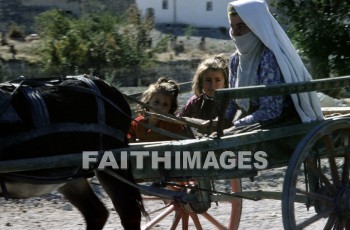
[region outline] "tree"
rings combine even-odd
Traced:
[[[283,22],[287,28],[287,32],[296,46],[299,50],[302,56],[306,57],[310,61],[311,73],[314,78],[326,78],[332,75],[346,75],[350,73],[350,5],[349,1],[337,0],[274,0],[273,4],[276,8],[277,13],[276,18]]]
[[[153,29],[153,25],[149,18],[141,19],[137,8],[133,5],[122,18],[106,12],[90,14],[85,14],[78,18],[74,18],[61,11],[53,10],[43,13],[36,18],[36,27],[44,41],[43,58],[44,67],[50,72],[57,74],[66,74],[87,73],[97,75],[101,77],[108,75],[107,71],[113,71],[119,68],[133,68],[152,61],[149,57],[150,41],[151,36],[149,32]],[[154,51],[157,50],[155,45]]]

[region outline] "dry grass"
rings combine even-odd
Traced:
[[[167,52],[161,53],[155,56],[158,61],[163,61],[165,62],[173,60],[181,60],[202,59],[209,55],[215,54],[224,53],[228,55],[233,52],[234,47],[233,43],[229,40],[222,39],[218,38],[209,38],[209,37],[205,39],[205,50],[200,50],[198,47],[202,36],[194,36],[188,37],[184,36],[178,36],[177,42],[183,42],[185,50],[177,55],[169,47]],[[7,39],[8,45],[0,46],[0,59],[4,61],[8,61],[14,58],[10,50],[10,45],[14,45],[16,52],[15,58],[18,60],[22,60],[31,63],[37,63],[40,59],[40,49],[41,39],[31,39],[29,37],[24,41],[11,40]],[[161,32],[155,31],[156,36],[159,37],[163,36]],[[154,40],[156,43],[157,39]]]
[[[10,45],[14,45],[14,49],[16,50],[16,54],[15,57],[17,60],[21,60],[25,61],[29,63],[37,63],[40,59],[40,49],[39,49],[41,42],[40,40],[34,40],[20,41],[8,39],[7,41],[8,45],[0,46],[0,56],[2,60],[7,61],[13,59],[13,55],[10,49]]]

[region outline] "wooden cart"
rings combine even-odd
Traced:
[[[350,116],[346,114],[339,114],[328,117],[322,121],[262,129],[216,138],[206,138],[164,142],[131,144],[128,148],[111,150],[117,160],[122,154],[139,152],[148,153],[143,156],[143,168],[138,164],[136,155],[129,155],[134,176],[138,183],[124,182],[138,188],[146,197],[154,197],[164,203],[165,209],[155,218],[150,221],[144,228],[149,229],[156,225],[171,213],[175,213],[172,229],[176,228],[181,220],[184,230],[188,227],[189,219],[193,220],[194,226],[198,229],[214,229],[208,223],[219,229],[237,229],[241,215],[242,199],[258,200],[263,199],[277,199],[282,201],[282,212],[284,229],[320,229],[350,229]],[[252,96],[283,95],[318,90],[333,89],[350,86],[350,76],[337,78],[317,80],[311,82],[273,86],[264,86],[220,90],[215,94],[218,101],[227,98],[239,98]],[[282,192],[270,191],[241,191],[240,187],[228,186],[223,189],[217,184],[235,185],[234,180],[242,178],[252,178],[258,174],[263,174],[265,170],[287,166]],[[0,162],[0,173],[76,165],[81,165],[82,155],[80,153],[48,158],[27,159],[23,161],[14,161]],[[220,211],[220,204],[230,204],[230,213],[226,213],[229,222],[223,223],[214,216]],[[156,169],[152,169],[152,152],[156,152],[158,157],[169,157],[171,164],[158,163]],[[192,164],[195,168],[181,164],[184,152],[189,160],[199,158],[202,164],[198,165]],[[235,152],[234,158],[219,158],[224,154]],[[109,169],[104,169],[109,173],[122,180],[119,176]],[[312,214],[305,217],[304,210],[309,210]],[[266,153],[260,156],[261,162],[256,157],[256,153]],[[208,157],[212,160],[205,167],[205,163]],[[203,225],[201,217],[209,222]],[[261,158],[266,159],[267,163]]]

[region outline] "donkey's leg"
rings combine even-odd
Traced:
[[[92,190],[89,184],[85,178],[80,178],[69,182],[59,189],[58,191],[64,195],[64,197],[80,211],[84,217],[87,226],[86,229],[89,230],[95,230],[102,229],[106,222],[109,214],[105,206],[104,205]]]
[[[141,214],[140,203],[142,205],[141,196],[138,190],[111,176],[102,171],[96,171],[95,173],[100,183],[104,189],[111,199],[116,210],[121,220],[122,225],[125,229],[136,230],[140,229],[141,221]]]

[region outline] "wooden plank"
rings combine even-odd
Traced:
[[[179,87],[180,89],[179,94],[189,92],[192,90],[192,81],[188,81],[190,82],[179,83]],[[140,98],[143,92],[138,92],[140,93],[129,94],[128,96],[135,98]]]
[[[350,87],[350,76],[345,76],[341,77],[323,79],[313,80],[306,82],[291,83],[287,83],[275,85],[262,85],[245,87],[220,89],[216,90],[214,97],[215,100],[221,100],[226,97],[235,98],[245,98],[266,96],[285,95],[313,91],[319,91],[340,88],[346,87]]]
[[[187,151],[192,154],[196,151],[200,151],[204,159],[209,151],[218,151],[218,154],[225,150],[240,150],[251,149],[252,145],[259,145],[266,143],[266,149],[256,149],[267,151],[271,157],[268,160],[269,168],[280,166],[287,163],[290,156],[281,148],[278,150],[270,148],[280,141],[283,144],[300,138],[307,133],[314,127],[323,121],[304,124],[298,124],[270,129],[262,129],[236,135],[225,136],[218,139],[203,138],[198,140],[194,139],[170,142],[142,143],[133,144],[126,148],[110,150],[118,161],[121,157],[122,152],[141,151],[149,151],[147,152],[157,151],[160,156],[164,156],[164,152],[170,152],[173,158],[180,151]],[[135,169],[135,158],[131,158],[133,170],[136,179],[157,180],[164,178],[188,179],[192,178],[225,179],[240,177],[244,177],[255,174],[257,170],[241,170],[235,169],[226,170],[222,168],[218,169],[175,169],[175,167],[168,169],[152,169],[150,156],[145,161],[144,165],[148,166],[141,170]],[[82,153],[76,153],[57,156],[52,156],[36,158],[5,161],[0,161],[0,173],[26,171],[42,169],[49,169],[76,166],[82,166]],[[347,116],[340,116],[327,119],[327,120],[340,119]]]
[[[315,123],[301,124],[269,130],[257,130],[235,135],[225,136],[219,139],[206,138],[198,139],[193,139],[173,141],[138,143],[131,144],[129,147],[125,148],[111,150],[118,160],[122,151],[156,151],[160,152],[169,151],[173,152],[180,151],[192,151],[197,149],[202,151],[206,151],[228,149],[239,149],[240,147],[260,142],[301,134],[307,132],[312,127],[316,125],[316,121]],[[0,173],[15,171],[22,171],[38,169],[55,168],[69,166],[75,166],[81,164],[82,160],[81,152],[76,154],[68,154],[57,156],[52,156],[27,159],[4,161],[0,161]],[[10,162],[16,162],[16,166],[11,165]]]

